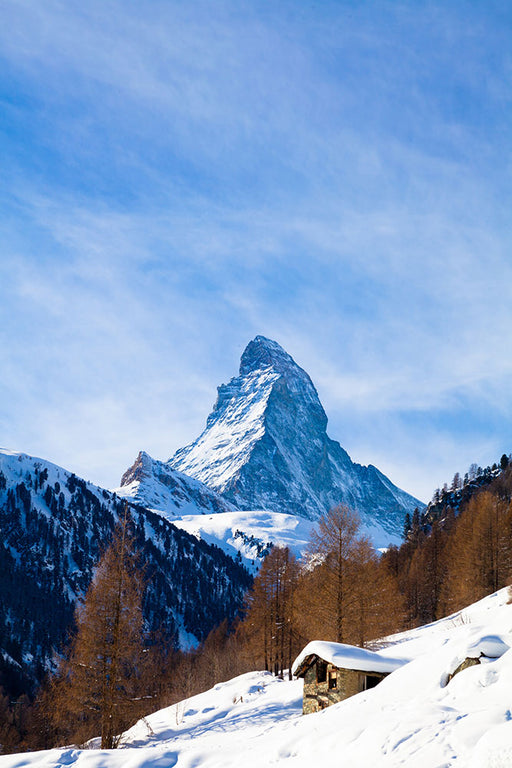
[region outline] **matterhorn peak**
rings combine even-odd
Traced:
[[[241,357],[239,375],[218,388],[218,396],[203,433],[191,444],[177,451],[168,463],[170,467],[197,479],[243,510],[263,509],[316,519],[334,505],[344,503],[371,519],[366,526],[387,530],[395,537],[401,533],[404,514],[422,503],[396,487],[376,469],[353,463],[345,450],[327,436],[327,418],[310,377],[277,342],[260,335],[249,342]]]
[[[292,357],[276,342],[261,335],[257,335],[246,347],[242,355],[240,363],[239,375],[244,376],[253,371],[268,366],[279,372],[296,365]]]
[[[233,379],[231,383],[235,381],[256,375],[265,377],[267,373],[271,372],[282,379],[281,386],[286,388],[297,404],[300,402],[311,410],[311,415],[327,424],[327,419],[316,390],[309,376],[277,342],[260,335],[258,335],[248,344],[243,353],[241,359],[238,379]]]

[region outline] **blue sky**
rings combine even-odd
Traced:
[[[71,0],[3,0],[0,34],[0,338],[0,445],[48,458],[102,485],[113,487],[141,448],[163,460],[200,433],[219,385],[236,373],[241,351],[257,333],[278,340],[311,375],[329,417],[329,432],[358,462],[375,464],[399,485],[423,499],[474,461],[485,466],[512,450],[512,361],[510,335],[512,312],[512,6],[507,2],[255,2]]]

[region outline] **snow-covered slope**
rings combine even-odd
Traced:
[[[299,558],[306,550],[314,523],[308,520],[287,514],[256,510],[221,513],[213,515],[187,515],[173,519],[175,525],[193,535],[219,547],[233,558],[240,558],[242,562],[251,572],[255,572],[272,545],[287,547]]]
[[[360,513],[369,531],[380,539],[379,545],[401,537],[404,514],[423,504],[397,487],[373,466],[355,464],[340,444],[326,436],[327,418],[311,379],[276,342],[258,335],[246,348],[241,359],[239,376],[218,388],[218,397],[204,431],[195,442],[179,450],[169,461],[170,466],[205,483],[241,509],[264,509],[298,515],[314,520],[334,505],[344,502]],[[144,496],[142,485],[138,491]]]
[[[179,768],[260,768],[267,765],[288,768],[309,768],[313,765],[336,768],[341,765],[356,768],[509,768],[512,764],[512,721],[510,693],[512,686],[512,609],[505,589],[466,609],[437,623],[393,637],[391,645],[380,653],[410,655],[411,661],[395,671],[374,688],[315,714],[302,716],[302,681],[285,682],[272,678],[269,673],[250,673],[214,686],[211,690],[144,718],[124,735],[121,749],[112,752],[66,749],[0,758],[2,768],[43,767],[72,764],[80,768],[159,768],[164,765]],[[497,657],[463,670],[447,681],[460,659],[483,650]]]
[[[176,515],[184,515],[222,513],[235,511],[234,505],[199,481],[173,469],[166,463],[154,459],[142,450],[133,464],[123,475],[120,487],[112,490],[118,495],[160,512],[173,521]]]
[[[298,559],[304,555],[310,541],[315,522],[295,515],[262,510],[250,510],[213,514],[191,514],[171,518],[174,525],[211,544],[215,544],[233,558],[239,559],[250,572],[255,573],[272,545],[289,548]],[[362,525],[360,533],[368,536],[377,548],[384,548],[397,537],[392,536],[367,517],[366,522]]]

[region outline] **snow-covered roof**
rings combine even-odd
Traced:
[[[304,673],[311,657],[315,656],[339,668],[370,672],[389,673],[402,666],[410,660],[405,658],[393,658],[374,651],[346,644],[322,641],[312,641],[304,648],[295,661],[292,668],[292,674],[297,675]]]

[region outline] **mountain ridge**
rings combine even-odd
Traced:
[[[126,470],[121,479],[120,487],[111,490],[125,498],[162,513],[172,521],[174,517],[189,514],[216,514],[236,511],[235,506],[209,487],[197,480],[171,468],[168,463],[154,459],[146,451],[140,451],[133,465]]]

